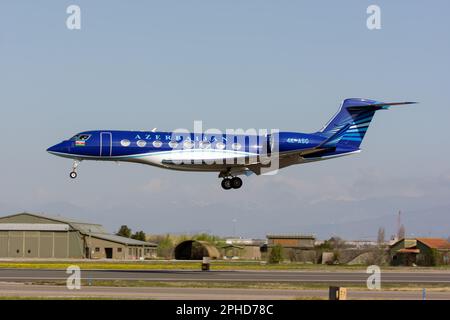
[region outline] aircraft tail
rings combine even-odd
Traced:
[[[387,103],[364,99],[354,98],[344,100],[338,112],[318,133],[326,137],[334,142],[336,147],[341,146],[345,148],[358,149],[366,133],[376,111],[381,110],[387,110],[390,106],[399,105],[413,104],[416,102],[401,102]]]

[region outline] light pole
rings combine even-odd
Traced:
[[[92,242],[91,237],[91,230],[89,227],[89,243],[88,247],[89,253],[89,257],[90,261],[92,258],[92,254],[91,250],[92,250],[91,246]]]
[[[237,219],[235,218],[232,219],[233,225],[233,238],[236,238],[236,225]]]

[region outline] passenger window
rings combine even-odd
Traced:
[[[126,147],[130,146],[130,143],[132,142],[128,141],[130,140],[125,139],[121,140],[120,144],[124,147]]]
[[[178,145],[179,144],[175,141],[171,141],[170,140],[169,145],[171,148],[176,148]]]
[[[156,148],[160,148],[162,146],[162,142],[158,140],[154,140],[156,141],[153,141],[153,146]]]
[[[240,150],[241,148],[241,144],[237,143],[233,143],[232,145],[232,149],[236,150]]]
[[[184,140],[183,146],[185,149],[189,149],[193,148],[194,144],[191,140],[186,140],[185,142]]]
[[[137,145],[140,147],[145,147],[147,143],[145,143],[147,142],[143,140],[139,140],[138,142],[137,140]]]
[[[200,148],[202,149],[206,149],[210,148],[210,142],[206,141],[201,141],[200,144]]]

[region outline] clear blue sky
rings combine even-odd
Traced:
[[[440,214],[450,208],[449,130],[450,108],[450,24],[449,1],[249,1],[1,1],[0,9],[0,94],[2,141],[0,192],[0,215],[24,210],[63,215],[102,223],[112,231],[124,223],[149,233],[206,231],[229,236],[233,230],[232,218],[236,218],[238,235],[258,237],[275,232],[310,232],[325,237],[338,232],[333,226],[386,216],[367,231],[352,230],[342,231],[347,238],[373,237],[381,224],[389,234],[394,231],[396,210],[403,209],[407,232],[444,236],[443,225],[421,229],[408,220],[408,214]],[[414,100],[421,104],[377,114],[366,138],[360,155],[324,162],[287,168],[274,177],[249,177],[240,192],[222,192],[216,175],[173,172],[140,165],[87,162],[82,163],[77,181],[69,181],[71,161],[48,155],[45,148],[80,131],[92,129],[159,129],[191,128],[194,120],[203,120],[206,127],[217,128],[272,128],[307,132],[319,129],[336,111],[341,100],[347,97],[361,97],[387,101]],[[371,31],[366,28],[366,9],[371,3],[381,6],[382,30]],[[66,7],[74,3],[81,7],[81,30],[71,31],[66,28]]]

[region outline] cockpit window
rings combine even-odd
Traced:
[[[77,135],[76,135],[69,140],[74,141],[84,141],[88,140],[91,136],[92,135],[86,134],[79,134]]]

